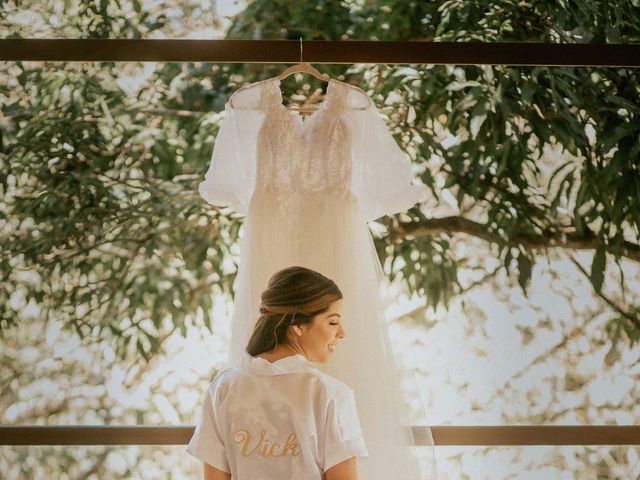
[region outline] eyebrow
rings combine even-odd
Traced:
[[[334,313],[328,316],[330,317],[327,318],[335,316],[341,317],[341,315],[337,313]]]

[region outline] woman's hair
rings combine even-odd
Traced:
[[[289,325],[301,325],[311,323],[314,316],[327,311],[331,304],[344,297],[335,282],[316,271],[298,266],[292,266],[276,272],[269,280],[267,289],[262,292],[261,297],[260,314],[246,349],[250,355],[255,356],[273,349],[279,345],[287,342],[287,334]]]

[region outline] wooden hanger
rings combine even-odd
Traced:
[[[303,61],[303,48],[302,39],[300,36],[300,62],[286,69],[275,78],[281,80],[294,73],[308,73],[317,78],[325,82],[327,82],[332,78],[328,75],[320,72],[308,63]],[[299,106],[298,105],[287,107],[287,110],[296,111],[303,115],[313,113],[317,108],[317,106],[312,104],[308,104]]]
[[[302,39],[300,36],[300,62],[288,68],[276,77],[281,80],[294,73],[299,72],[308,73],[321,80],[327,82],[332,78],[329,75],[320,73],[319,71],[306,62],[303,62],[303,48]]]
[[[256,87],[275,78],[281,80],[294,73],[308,73],[317,78],[325,82],[328,82],[333,79],[328,75],[320,72],[308,63],[303,61],[303,50],[302,39],[300,36],[300,62],[287,68],[280,74],[275,77],[260,81],[241,87],[229,97],[229,102],[232,108],[236,108],[233,104],[233,96],[237,94],[238,92]],[[307,103],[306,105],[287,106],[287,110],[299,112],[302,115],[308,115],[317,110],[318,106],[315,104],[311,104]],[[343,84],[357,90],[362,91],[358,88],[348,84]],[[339,83],[343,83],[335,80],[333,80]],[[249,108],[247,109],[251,110],[254,108]]]

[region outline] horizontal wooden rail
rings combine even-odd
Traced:
[[[431,426],[435,446],[508,446],[531,445],[640,445],[640,426]],[[0,445],[186,445],[191,437],[195,428],[191,426],[0,426]],[[429,445],[425,427],[413,426],[413,430],[416,438],[416,447]]]
[[[581,66],[640,67],[640,44],[596,44],[592,43],[566,44],[515,42],[490,43],[486,42],[373,41],[359,40],[334,41],[311,40],[303,42],[303,61],[316,64],[343,64],[364,63],[387,64],[443,64],[466,65],[494,64],[532,66]],[[300,42],[296,40],[214,40],[110,39],[0,39],[0,61],[135,61],[178,62],[257,63],[297,63],[300,59]]]

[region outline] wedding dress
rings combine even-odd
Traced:
[[[282,268],[297,265],[313,269],[334,280],[343,293],[343,324],[345,335],[327,364],[316,364],[318,369],[344,382],[354,390],[369,457],[358,460],[359,477],[365,480],[410,480],[435,479],[434,459],[421,467],[427,472],[419,474],[419,460],[408,446],[416,444],[408,426],[412,422],[402,396],[401,373],[388,337],[388,328],[384,313],[386,304],[380,293],[386,279],[375,250],[367,222],[406,210],[421,201],[425,188],[411,183],[412,175],[410,163],[393,138],[369,96],[361,88],[330,79],[324,101],[305,121],[284,106],[279,78],[275,77],[243,87],[232,94],[225,106],[225,113],[215,144],[209,168],[199,190],[202,197],[215,206],[227,206],[246,217],[241,231],[239,269],[234,285],[235,297],[228,367],[239,364],[258,316],[260,297],[271,275]]]

